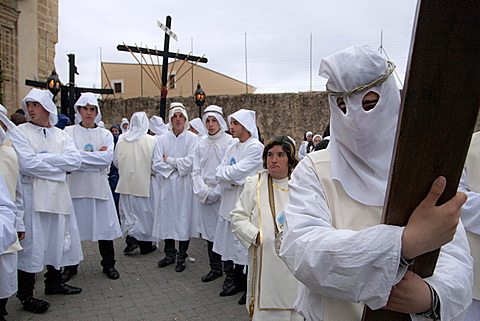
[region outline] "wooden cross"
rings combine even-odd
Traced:
[[[447,186],[437,205],[440,205],[452,198],[456,193],[480,106],[480,48],[477,44],[480,40],[480,13],[477,0],[454,1],[448,0],[420,0],[417,9],[416,21],[412,43],[396,140],[395,149],[384,211],[384,223],[405,226],[410,215],[428,193],[433,182],[439,176],[446,176]],[[416,258],[413,270],[423,278],[433,275],[439,249]],[[367,308],[364,312],[363,320],[374,321],[379,320],[410,320],[409,315],[383,310],[373,311]]]
[[[160,115],[164,121],[167,121],[165,117],[166,115],[166,99],[168,92],[167,88],[168,70],[168,58],[174,58],[183,60],[199,62],[205,63],[209,62],[207,58],[169,52],[169,44],[171,35],[174,36],[173,32],[171,32],[171,17],[167,15],[166,20],[166,24],[164,25],[159,22],[159,26],[165,31],[164,46],[164,51],[153,50],[146,48],[140,48],[135,46],[118,45],[116,50],[122,51],[126,51],[139,53],[159,56],[163,56],[162,69],[162,84],[160,104]]]

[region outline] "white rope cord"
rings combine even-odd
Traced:
[[[347,92],[335,92],[329,89],[327,84],[326,89],[327,93],[332,96],[345,97],[350,95],[373,87],[380,84],[384,83],[393,72],[396,68],[395,64],[391,61],[387,61],[388,64],[387,73],[381,76],[375,80],[367,84],[363,85],[362,85]]]

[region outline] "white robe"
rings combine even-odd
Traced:
[[[11,199],[9,191],[4,181],[1,172],[0,175],[0,299],[8,298],[17,291],[17,280],[16,276],[17,268],[17,252],[4,253],[17,241],[17,234],[15,229],[16,209]]]
[[[274,321],[291,320],[301,321],[305,319],[297,313],[293,307],[297,294],[298,283],[285,264],[278,256],[275,249],[275,231],[274,224],[277,225],[278,230],[282,230],[282,217],[284,205],[288,200],[288,178],[281,180],[272,180],[274,184],[273,189],[275,208],[275,221],[274,221],[270,207],[267,179],[268,171],[259,172],[261,177],[259,182],[259,174],[247,178],[244,189],[235,207],[231,212],[231,218],[232,230],[239,240],[248,250],[248,264],[247,301],[246,308],[250,312],[250,303],[253,297],[253,320],[270,320]],[[260,232],[260,243],[256,245],[256,237]]]
[[[468,198],[466,203],[462,206],[462,221],[465,227],[471,250],[471,254],[475,260],[474,273],[473,301],[465,320],[468,321],[478,320],[480,313],[480,133],[478,132],[473,135],[468,153],[464,170],[461,178],[459,190],[467,194]]]
[[[298,157],[301,161],[309,151],[307,151],[307,147],[309,143],[310,142],[303,140],[305,141],[302,141],[299,149],[298,150]]]
[[[215,179],[216,170],[223,158],[228,147],[236,141],[231,136],[220,130],[217,134],[212,136],[208,135],[200,139],[197,147],[194,161],[192,174],[193,188],[194,193],[200,202],[199,207],[199,218],[198,231],[204,239],[214,243],[215,232],[218,220],[218,215],[220,204],[220,196],[223,189],[217,183]],[[210,205],[207,199],[212,190],[218,196],[218,200]]]
[[[108,183],[108,171],[113,159],[113,153],[114,147],[112,134],[108,131],[99,127],[88,129],[78,125],[65,127],[65,130],[72,138],[82,157],[82,163],[81,168],[67,176],[81,239],[83,241],[114,240],[122,235],[111,190]],[[99,151],[104,146],[108,147],[106,151]]]
[[[18,269],[31,273],[37,273],[42,271],[45,265],[51,265],[58,269],[64,266],[79,264],[83,257],[78,228],[71,199],[66,182],[66,173],[77,170],[81,164],[81,157],[69,135],[63,131],[53,126],[49,128],[39,127],[29,123],[25,123],[10,131],[10,138],[17,154],[20,169],[22,190],[24,199],[24,210],[25,238],[20,242],[23,248],[18,255]],[[43,209],[51,211],[49,212],[36,210]],[[52,190],[61,195],[53,194]]]
[[[190,131],[184,130],[176,137],[171,130],[156,139],[153,156],[153,170],[157,175],[161,175],[163,178],[160,184],[160,202],[154,225],[154,236],[163,240],[167,239],[171,239],[179,241],[186,241],[193,237],[198,237],[197,226],[198,209],[196,199],[193,193],[193,186],[191,175],[198,137]],[[167,161],[164,161],[163,156],[168,156]]]
[[[405,272],[405,268],[400,266],[402,227],[386,225],[379,225],[358,229],[335,229],[334,224],[340,222],[357,225],[370,218],[362,216],[367,206],[358,205],[363,211],[361,215],[353,212],[331,214],[330,202],[337,204],[356,202],[345,193],[338,181],[332,180],[331,184],[335,185],[342,199],[328,201],[326,193],[317,176],[332,175],[328,170],[319,173],[308,156],[295,169],[290,182],[290,199],[285,208],[285,222],[284,237],[280,253],[281,257],[298,280],[303,283],[300,288],[295,307],[308,320],[332,320],[324,317],[324,310],[330,307],[327,302],[335,301],[343,312],[352,306],[353,302],[364,302],[374,310],[386,305],[391,287],[399,281]],[[466,309],[471,300],[472,265],[473,261],[469,254],[465,231],[461,222],[453,241],[442,247],[434,275],[425,279],[435,290],[440,297],[442,320],[462,320]],[[313,154],[326,156],[328,161],[324,162],[330,168],[328,149]],[[361,320],[362,306],[357,309],[356,319]],[[412,320],[422,320],[418,315],[411,315]],[[381,207],[379,207],[378,221],[381,215]]]
[[[248,140],[242,143],[238,141],[228,148],[223,159],[216,172],[216,180],[223,188],[217,226],[215,234],[216,240],[214,244],[213,251],[221,255],[223,261],[232,260],[235,264],[246,265],[248,262],[248,254],[246,249],[238,240],[232,231],[230,221],[230,213],[234,208],[236,202],[240,196],[247,177],[255,175],[256,172],[262,169],[262,160],[263,146],[258,139],[251,137]]]
[[[153,223],[158,200],[155,197],[159,186],[155,183],[156,179],[151,173],[151,167],[154,142],[155,138],[146,134],[140,139],[135,141],[127,141],[122,138],[122,134],[117,143],[114,154],[114,165],[119,169],[119,181],[116,192],[120,192],[119,207],[119,215],[122,223],[121,228],[124,236],[130,235],[140,241],[158,241],[152,235]],[[145,179],[150,180],[145,183]]]

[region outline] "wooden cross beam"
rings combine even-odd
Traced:
[[[395,149],[384,211],[384,223],[405,226],[410,215],[427,194],[434,180],[439,176],[446,176],[447,186],[439,200],[438,206],[453,197],[456,193],[480,106],[480,36],[480,13],[477,0],[454,1],[448,0],[420,0],[417,9],[416,22],[413,36],[396,140]],[[416,257],[413,271],[423,278],[433,275],[439,250]],[[383,310],[373,311],[367,308],[364,314],[363,320],[373,321],[380,320],[410,320],[409,315]]]
[[[164,25],[159,22],[159,26],[165,31],[164,46],[164,51],[153,50],[146,48],[132,47],[134,46],[118,45],[116,50],[122,51],[126,51],[139,53],[159,56],[163,56],[162,65],[162,84],[160,104],[160,115],[164,121],[167,121],[165,117],[166,115],[166,99],[168,92],[167,88],[168,72],[168,58],[173,58],[190,61],[206,63],[209,62],[207,58],[169,52],[169,44],[171,35],[175,35],[171,31],[171,17],[167,15],[166,20],[166,24]]]

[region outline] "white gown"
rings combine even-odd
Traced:
[[[17,234],[15,229],[16,209],[12,201],[7,187],[0,171],[0,299],[8,298],[17,291],[17,280],[16,276],[17,270],[17,252],[12,252],[6,253],[9,249],[17,240]]]
[[[471,321],[478,320],[480,313],[480,133],[478,132],[473,135],[467,157],[465,166],[460,183],[459,191],[466,193],[468,197],[467,201],[462,208],[462,221],[465,227],[471,250],[471,254],[475,260],[474,271],[474,281],[472,306],[469,309],[465,321]]]
[[[356,201],[346,198],[344,190],[339,189],[344,198],[327,202],[326,193],[317,176],[331,175],[328,169],[322,172],[316,171],[311,159],[307,156],[294,170],[290,184],[290,199],[285,208],[285,230],[280,255],[297,279],[303,283],[300,287],[295,307],[307,320],[335,320],[336,315],[327,302],[338,304],[337,314],[353,306],[353,302],[364,302],[374,310],[386,305],[391,287],[399,281],[405,272],[405,268],[400,266],[402,227],[386,225],[374,225],[368,228],[354,229],[336,229],[333,225],[339,225],[339,221],[360,226],[368,218],[353,211],[332,217],[330,205]],[[471,301],[472,267],[473,261],[469,253],[464,227],[460,222],[453,241],[443,246],[433,276],[425,279],[435,290],[440,297],[442,320],[463,320],[465,310]],[[357,313],[352,320],[361,318],[362,306],[355,308]],[[421,316],[411,315],[412,320],[421,320]],[[330,181],[338,188],[342,186],[337,181]],[[334,316],[324,317],[325,310]],[[377,218],[381,217],[381,206]],[[324,150],[313,154],[328,152]]]
[[[269,172],[263,171],[260,176],[258,174],[247,178],[243,191],[231,215],[232,230],[239,240],[248,250],[248,265],[247,300],[246,309],[251,312],[251,303],[253,298],[253,320],[292,321],[304,321],[303,317],[296,312],[293,307],[297,294],[297,290],[299,283],[294,277],[277,254],[275,248],[275,228],[273,224],[277,225],[278,231],[282,229],[283,208],[288,199],[288,178],[280,180],[272,179],[275,208],[275,222],[270,207],[267,178]],[[256,237],[260,232],[260,244],[256,244]]]
[[[10,138],[17,154],[21,177],[21,183],[24,200],[24,210],[25,238],[20,242],[23,248],[18,254],[18,269],[31,273],[37,273],[42,271],[45,265],[51,265],[58,269],[64,266],[77,265],[83,258],[80,238],[72,202],[66,181],[66,172],[76,171],[81,166],[81,157],[69,135],[63,131],[53,126],[49,128],[39,127],[29,123],[25,123],[10,131]]]
[[[72,138],[82,157],[82,164],[81,168],[67,176],[78,225],[80,236],[82,241],[114,240],[122,235],[111,190],[108,183],[108,171],[113,159],[113,153],[114,147],[112,134],[108,131],[99,127],[88,129],[78,125],[65,127],[65,130]],[[98,151],[104,146],[108,147],[106,151]]]
[[[198,231],[201,235],[203,239],[214,242],[216,226],[218,221],[220,202],[221,188],[215,180],[216,170],[223,158],[228,147],[236,141],[231,136],[220,130],[217,134],[212,136],[208,135],[199,140],[194,161],[192,174],[193,188],[194,193],[199,201],[199,218]],[[207,199],[212,190],[218,196],[218,200],[212,204],[206,204]]]
[[[230,213],[234,208],[236,202],[240,196],[247,177],[255,175],[256,172],[262,169],[262,158],[263,146],[258,139],[251,137],[243,143],[238,141],[228,148],[223,159],[216,172],[216,180],[219,185],[223,187],[222,198],[219,211],[219,216],[217,226],[215,233],[216,240],[213,247],[213,251],[221,255],[223,261],[231,260],[236,264],[247,265],[248,261],[248,254],[246,249],[239,241],[233,233],[231,228],[230,217]]]
[[[152,234],[155,212],[158,201],[155,196],[158,192],[158,187],[156,178],[151,174],[151,170],[153,147],[155,138],[146,134],[137,141],[127,141],[123,139],[121,134],[117,144],[114,155],[114,163],[119,170],[119,182],[117,186],[116,192],[120,193],[119,206],[119,213],[122,224],[121,225],[123,236],[129,235],[140,241],[159,241]],[[149,180],[147,185],[144,180]]]
[[[167,239],[171,239],[179,241],[186,241],[193,237],[198,237],[197,226],[198,209],[193,203],[198,203],[194,197],[191,174],[193,167],[193,161],[196,149],[198,136],[187,130],[183,130],[182,134],[175,136],[171,130],[157,138],[153,154],[152,168],[156,175],[161,175],[163,178],[160,184],[159,196],[160,196],[157,214],[155,217],[153,235],[163,240]],[[163,159],[163,155],[168,156],[167,163]]]

